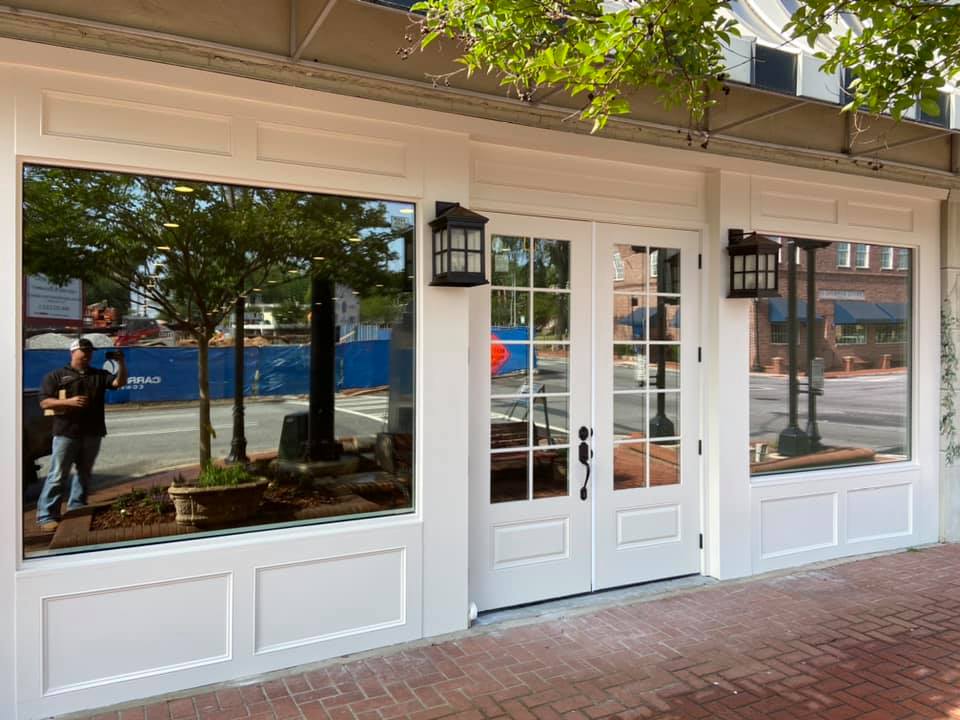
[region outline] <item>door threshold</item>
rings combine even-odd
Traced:
[[[481,612],[472,624],[474,626],[488,626],[517,621],[540,619],[547,617],[568,615],[572,612],[579,612],[632,603],[641,600],[650,599],[679,591],[715,584],[718,580],[699,574],[688,575],[568,596]]]

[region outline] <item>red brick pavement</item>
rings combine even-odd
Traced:
[[[737,583],[722,583],[666,597],[603,608],[522,626],[482,628],[450,640],[390,649],[380,656],[340,661],[243,686],[220,686],[180,699],[147,701],[141,706],[92,714],[94,720],[419,720],[452,719],[579,720],[665,718],[880,720],[960,717],[960,546],[937,547]]]

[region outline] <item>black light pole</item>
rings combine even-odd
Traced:
[[[651,352],[656,346],[658,354],[656,376],[657,390],[657,414],[649,421],[649,433],[651,437],[669,437],[675,435],[675,424],[666,416],[665,409],[666,395],[663,391],[666,384],[666,346],[647,345]],[[674,277],[671,273],[675,268],[667,262],[665,257],[666,251],[662,249],[658,252],[657,261],[657,292],[675,292],[679,289],[674,284]],[[656,314],[658,338],[662,341],[667,339],[666,303],[663,298],[658,297]]]
[[[307,461],[335,461],[341,459],[342,447],[335,439],[335,363],[336,329],[335,284],[329,276],[317,274],[311,278],[311,327],[310,372],[307,455]]]
[[[242,295],[236,302],[235,306],[234,339],[234,388],[232,437],[230,453],[226,459],[228,463],[244,464],[250,462],[246,452],[247,443],[245,438],[244,409],[244,347],[245,299]]]
[[[754,336],[755,346],[754,361],[750,371],[755,372],[763,372],[763,366],[761,361],[760,350],[759,312],[759,306],[760,298],[754,298]]]
[[[816,353],[816,308],[815,261],[817,249],[825,247],[830,244],[822,241],[804,240],[798,240],[798,246],[805,250],[807,261],[806,293],[807,299],[807,314],[806,318],[807,328],[807,372],[808,418],[806,431],[809,441],[810,450],[815,451],[821,449],[820,436],[817,423],[817,410],[816,406],[818,393],[813,386],[814,361]]]
[[[810,448],[809,437],[798,425],[798,399],[799,391],[797,345],[798,341],[796,241],[789,241],[784,248],[788,255],[787,263],[788,273],[788,357],[789,369],[788,426],[780,433],[778,441],[778,450],[781,455],[792,457],[808,453]]]

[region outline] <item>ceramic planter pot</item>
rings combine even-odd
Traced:
[[[219,526],[234,524],[248,519],[256,513],[269,482],[265,477],[255,481],[231,486],[200,487],[187,485],[174,485],[168,488],[168,492],[176,507],[176,523],[200,527]]]

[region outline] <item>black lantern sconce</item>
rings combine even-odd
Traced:
[[[739,229],[729,229],[729,243],[727,248],[730,262],[728,298],[754,298],[778,296],[778,257],[780,244],[755,232],[745,233]]]
[[[489,219],[463,207],[457,203],[437,202],[435,219],[429,223],[432,229],[433,280],[430,285],[437,286],[470,287],[487,284],[485,269],[485,226]]]

